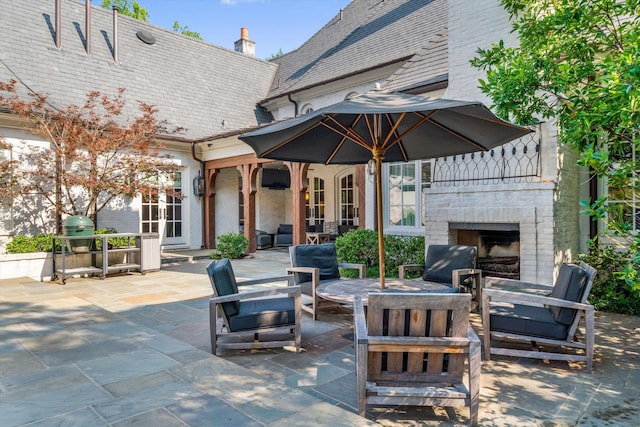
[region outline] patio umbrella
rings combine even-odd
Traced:
[[[376,182],[378,229],[378,242],[380,258],[380,286],[384,289],[384,246],[383,235],[381,163],[426,159],[486,150],[496,147],[531,132],[527,129],[502,121],[480,102],[428,98],[423,96],[381,91],[374,91],[316,110],[305,115],[279,122],[239,136],[239,138],[251,146],[258,157],[271,159],[306,163],[337,164],[362,164],[374,159],[376,170]]]

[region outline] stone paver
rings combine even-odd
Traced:
[[[303,352],[299,354],[282,349],[224,352],[217,357],[210,354],[207,298],[212,291],[204,269],[209,260],[196,258],[191,262],[164,264],[161,271],[142,275],[135,273],[110,276],[104,280],[93,278],[69,278],[66,285],[21,279],[0,282],[0,426],[207,426],[212,425],[247,426],[318,425],[344,426],[381,425],[387,426],[464,425],[468,420],[468,408],[370,408],[365,419],[356,415],[355,377],[351,310],[333,305],[323,309],[315,323],[306,314],[303,323]],[[640,334],[640,318],[598,313],[595,370],[589,375],[580,364],[499,358],[482,364],[480,425],[569,426],[629,426],[640,420]],[[289,262],[286,248],[258,252],[254,258],[232,261],[238,280],[282,275]],[[478,316],[472,317],[474,327],[480,332]]]

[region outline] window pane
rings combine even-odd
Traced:
[[[419,188],[420,177],[416,175],[418,162],[410,163],[396,163],[389,165],[389,191],[388,195],[389,205],[389,225],[415,227],[416,225],[416,213],[419,200],[416,193]]]

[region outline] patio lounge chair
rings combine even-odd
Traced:
[[[408,270],[420,270],[422,273],[422,280],[448,284],[449,286],[457,288],[461,286],[466,288],[472,293],[474,302],[479,306],[481,302],[481,269],[476,269],[477,253],[477,248],[474,246],[456,245],[429,245],[427,250],[424,264],[407,264],[399,266],[399,278],[404,279]]]
[[[289,346],[295,346],[296,352],[300,353],[301,335],[301,294],[299,286],[290,286],[294,283],[292,276],[276,277],[246,281],[237,284],[235,278],[230,261],[226,258],[218,261],[213,261],[206,267],[213,289],[213,296],[209,302],[210,329],[212,353],[216,354],[218,348],[237,349],[269,348]],[[238,293],[238,286],[244,286],[276,282],[287,281],[289,286],[284,286],[277,289]],[[294,334],[293,341],[289,336],[287,340],[259,341],[259,333],[270,332],[285,328]],[[224,328],[227,335],[245,335],[254,332],[254,341],[241,340],[237,342],[217,342]],[[218,333],[217,321],[221,316],[223,322]]]
[[[313,319],[317,320],[317,310],[319,303],[319,299],[316,293],[317,288],[321,283],[332,281],[341,280],[339,269],[356,269],[359,273],[359,278],[364,278],[365,274],[365,264],[342,263],[338,263],[337,258],[336,251],[334,243],[324,243],[322,244],[307,244],[291,246],[289,250],[291,263],[291,267],[286,270],[287,274],[294,274],[295,284],[301,286],[303,294],[311,297],[312,300],[303,302],[302,309],[310,313]]]
[[[391,406],[403,405],[420,406],[470,406],[470,425],[477,425],[478,417],[481,352],[480,340],[469,324],[470,294],[431,294],[371,292],[368,298],[368,306],[366,316],[363,301],[357,297],[354,309],[358,409],[361,416],[365,415],[366,405]],[[467,384],[462,380],[468,368]]]
[[[486,277],[483,293],[483,334],[486,360],[490,360],[492,354],[541,359],[585,361],[587,371],[591,373],[593,361],[594,333],[594,307],[586,302],[597,271],[592,267],[584,263],[577,265],[564,263],[561,267],[554,286],[535,284],[508,279]],[[510,341],[531,342],[531,349],[506,348],[492,345],[492,338],[501,340],[505,345]],[[576,334],[580,321],[584,316],[585,322],[584,341],[577,341]],[[568,354],[561,351],[562,346],[582,350],[585,354]],[[504,287],[534,290],[527,292],[499,289]],[[539,348],[538,344],[545,345],[545,352]],[[536,290],[543,290],[545,294],[535,293]]]

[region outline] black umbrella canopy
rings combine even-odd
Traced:
[[[381,150],[385,162],[417,160],[488,150],[527,134],[530,130],[502,121],[481,103],[446,99],[433,99],[416,95],[375,91],[320,109],[305,115],[274,124],[240,136],[241,140],[249,144],[260,157],[299,162],[333,164],[355,164],[364,163],[373,158],[374,147]]]
[[[483,103],[443,99],[437,99],[392,92],[374,91],[320,109],[305,115],[270,125],[238,137],[253,148],[258,157],[305,163],[332,164],[361,164],[373,159],[376,165],[376,182],[380,279],[380,287],[385,288],[384,277],[385,262],[384,258],[381,169],[382,161],[391,162],[417,160],[488,150],[525,135],[532,131],[498,119]]]

